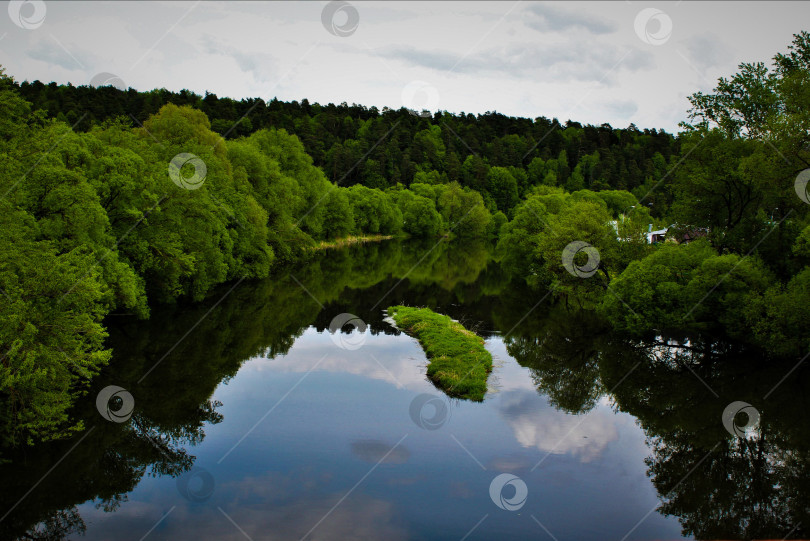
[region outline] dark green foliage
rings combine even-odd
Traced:
[[[797,174],[810,165],[810,33],[797,34],[787,54],[776,55],[772,71],[763,64],[743,64],[731,79],[721,79],[712,94],[697,93],[691,97],[693,126],[685,123],[680,157],[674,162],[655,152],[642,185],[620,182],[603,185],[605,164],[621,162],[623,158],[603,149],[582,157],[571,172],[568,155],[547,154],[532,159],[527,169],[528,181],[541,184],[529,188],[526,200],[515,207],[512,221],[503,227],[498,247],[505,268],[524,277],[528,285],[540,291],[550,287],[554,295],[600,305],[603,316],[617,329],[636,336],[666,332],[710,332],[732,337],[766,348],[775,356],[805,356],[810,344],[800,321],[807,320],[810,301],[810,237],[808,205],[794,189]],[[561,271],[560,252],[569,241],[587,242],[600,254],[598,271],[584,279]],[[664,246],[651,246],[643,235],[650,229],[670,226]],[[706,236],[689,244],[677,242]],[[613,221],[610,232],[604,225]]]
[[[457,182],[446,185],[440,185],[436,187],[436,199],[437,207],[444,221],[445,228],[460,237],[481,237],[486,235],[487,229],[492,218],[490,213],[484,204],[481,194],[467,188],[462,188]]]
[[[102,319],[113,311],[148,317],[150,302],[174,302],[180,298],[203,300],[220,284],[238,279],[267,277],[273,264],[294,260],[309,252],[316,242],[358,234],[437,236],[444,226],[433,201],[403,189],[397,195],[361,186],[345,188],[330,182],[309,156],[300,140],[283,129],[261,129],[244,138],[225,141],[211,126],[205,112],[187,105],[165,104],[137,128],[113,119],[82,133],[59,121],[46,119],[19,96],[14,82],[0,72],[0,152],[5,166],[0,173],[0,333],[0,436],[7,445],[56,438],[81,427],[70,424],[67,410],[90,379],[109,358]],[[194,154],[205,167],[205,174],[191,190],[171,180],[168,165],[180,153]],[[429,145],[437,135],[434,129],[423,136],[427,161],[442,160],[441,145]],[[179,175],[187,178],[195,169],[186,165]]]
[[[106,333],[100,321],[107,310],[104,300],[109,297],[109,287],[102,278],[100,270],[94,265],[95,257],[90,248],[80,247],[61,252],[51,240],[42,240],[35,221],[23,211],[12,209],[7,202],[1,202],[0,211],[0,284],[3,299],[0,303],[0,341],[3,351],[0,367],[0,394],[3,398],[0,409],[0,436],[4,445],[33,442],[62,436],[82,426],[68,423],[67,410],[81,390],[76,384],[77,380],[87,381],[108,361],[110,354],[102,346]]]
[[[517,181],[507,168],[499,167],[494,167],[489,170],[487,178],[487,191],[492,197],[496,204],[498,210],[507,214],[518,202],[518,186]]]
[[[604,295],[602,310],[616,328],[637,334],[678,330],[707,331],[725,330],[729,334],[744,338],[747,326],[742,308],[766,291],[771,278],[765,266],[754,257],[744,259],[734,254],[718,255],[706,241],[696,241],[688,245],[665,245],[642,260],[632,262],[623,273],[610,283],[611,295]]]
[[[269,128],[295,134],[315,166],[322,168],[329,180],[342,186],[358,184],[383,189],[397,184],[457,182],[490,197],[505,214],[530,185],[543,184],[565,187],[569,192],[581,189],[636,189],[649,179],[660,180],[666,172],[656,160],[667,162],[679,152],[679,142],[671,134],[654,129],[639,130],[633,125],[625,129],[569,123],[564,125],[544,117],[532,119],[510,117],[494,112],[476,115],[443,113],[429,118],[416,117],[405,110],[376,109],[354,104],[317,104],[246,99],[240,101],[208,93],[203,97],[188,91],[173,92],[163,89],[146,92],[121,91],[111,87],[65,86],[36,81],[19,84],[20,94],[51,117],[70,115],[72,110],[90,111],[77,125],[76,130],[86,130],[111,118],[134,116],[141,124],[167,104],[197,108],[211,120],[211,130],[232,140]]]
[[[427,369],[427,375],[436,386],[450,396],[478,401],[482,401],[487,389],[486,381],[492,366],[492,355],[483,347],[484,340],[447,316],[438,314],[427,308],[417,308],[402,306],[391,306],[387,310],[401,330],[419,340],[430,362]]]
[[[753,334],[754,341],[777,355],[788,356],[803,355],[810,350],[810,338],[807,331],[807,323],[810,319],[810,266],[806,268],[791,279],[786,285],[774,284],[763,294],[746,299],[750,302],[742,308]]]
[[[525,278],[530,286],[537,289],[553,289],[558,296],[565,296],[582,302],[598,300],[610,279],[612,273],[621,268],[620,243],[617,238],[617,232],[610,223],[611,217],[604,202],[592,192],[579,191],[571,195],[554,188],[543,188],[516,207],[514,219],[502,227],[498,247],[507,269]],[[563,254],[569,244],[575,241],[586,242],[598,251],[599,261],[596,274],[586,279],[571,274],[563,265]],[[623,231],[632,227],[628,220],[622,227]],[[580,265],[585,262],[577,259],[576,263]]]
[[[348,197],[355,219],[355,228],[357,233],[362,232],[389,235],[398,233],[402,228],[402,213],[389,194],[360,185],[356,185],[348,189]]]
[[[497,238],[499,237],[503,226],[509,221],[505,214],[499,211],[492,215],[492,220],[489,225],[490,237]]]
[[[433,237],[439,234],[442,228],[442,218],[436,209],[432,200],[416,194],[409,190],[399,190],[390,192],[402,214],[403,230],[406,234],[416,237]]]

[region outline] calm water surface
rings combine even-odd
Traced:
[[[789,372],[790,365],[753,370],[743,350],[707,339],[691,338],[699,353],[612,338],[592,316],[538,302],[543,296],[510,283],[485,246],[449,247],[394,242],[330,253],[261,282],[227,287],[205,304],[156,309],[150,322],[113,321],[110,342],[115,358],[75,413],[89,429],[71,440],[30,451],[2,469],[7,488],[2,503],[7,510],[41,480],[0,524],[5,537],[112,539],[675,539],[686,537],[786,536],[808,513],[806,401],[807,373],[797,368],[765,401],[762,397]],[[448,399],[425,378],[426,358],[418,343],[386,322],[384,308],[399,302],[429,306],[459,319],[485,337],[495,362],[484,403]],[[744,440],[732,437],[721,424],[722,410],[735,399],[750,402],[763,414],[759,436]],[[134,395],[133,418],[121,424],[104,421],[94,407],[95,394],[106,385],[119,385]],[[491,481],[506,472],[526,483],[526,502],[515,511],[500,509],[490,494]],[[348,326],[332,334],[329,324],[340,313],[354,313],[369,325],[364,334]],[[506,485],[500,494],[509,502],[517,489]]]

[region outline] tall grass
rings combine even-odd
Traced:
[[[313,250],[320,250],[338,248],[342,248],[347,246],[369,242],[380,242],[384,240],[388,240],[393,238],[393,235],[356,235],[333,240],[317,242],[313,247]]]
[[[487,378],[492,366],[492,356],[484,347],[482,338],[447,316],[436,313],[427,308],[418,308],[402,306],[390,306],[387,311],[403,332],[418,339],[430,361],[427,370],[427,375],[432,382],[449,396],[477,401],[482,401],[487,390]]]

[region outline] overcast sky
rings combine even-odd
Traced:
[[[98,73],[112,73],[127,85],[142,91],[162,87],[172,90],[212,91],[220,96],[355,103],[396,108],[404,106],[474,113],[495,111],[514,116],[545,117],[624,127],[630,124],[676,130],[688,107],[687,96],[696,90],[709,90],[718,76],[732,74],[741,61],[767,61],[790,43],[792,34],[810,28],[810,2],[462,2],[192,2],[126,2],[30,0],[8,3],[8,17],[0,13],[0,64],[16,79],[87,85]]]

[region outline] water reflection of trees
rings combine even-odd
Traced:
[[[603,325],[592,314],[584,313],[572,318],[559,307],[552,312],[541,319],[543,325],[528,336],[517,334],[505,338],[508,352],[524,366],[530,369],[532,379],[539,392],[548,396],[550,403],[559,409],[575,414],[589,411],[604,392],[600,381],[598,341],[593,339],[601,332]]]
[[[685,533],[700,538],[794,538],[807,536],[810,515],[810,468],[806,414],[807,410],[806,395],[799,377],[786,380],[775,393],[767,394],[796,363],[768,363],[760,356],[752,357],[744,352],[725,349],[707,348],[673,352],[661,359],[641,348],[634,349],[643,362],[614,393],[618,408],[637,416],[649,437],[652,453],[647,462],[651,479],[662,499],[661,513],[678,517]],[[725,407],[736,399],[751,403],[762,415],[758,430],[749,438],[732,437],[721,424],[721,415]],[[611,381],[624,370],[629,359],[618,361],[621,352],[615,351],[604,360],[606,371],[612,367]]]
[[[810,534],[810,426],[806,420],[808,409],[808,372],[801,367],[770,392],[797,363],[768,360],[763,352],[754,352],[708,337],[674,337],[632,341],[597,331],[588,336],[585,328],[591,328],[578,314],[554,311],[526,335],[520,329],[506,340],[509,353],[530,370],[539,392],[546,394],[555,406],[570,413],[587,412],[608,388],[615,408],[633,415],[647,436],[652,454],[647,459],[648,473],[662,500],[658,512],[679,518],[684,534],[700,539],[805,538]],[[751,403],[762,414],[758,430],[748,439],[730,435],[722,425],[721,414],[726,406],[737,399]]]
[[[246,360],[259,355],[270,357],[286,353],[304,330],[313,323],[322,330],[340,311],[353,311],[367,319],[373,332],[395,332],[381,319],[387,298],[411,295],[412,304],[457,303],[464,294],[483,295],[473,285],[492,259],[487,245],[423,244],[386,242],[320,254],[307,263],[281,271],[268,280],[242,284],[225,297],[230,285],[213,294],[208,302],[154,308],[149,321],[131,321],[125,317],[109,322],[113,361],[95,380],[85,399],[75,407],[74,416],[85,420],[86,431],[73,439],[7,453],[10,462],[0,466],[4,489],[0,495],[0,513],[12,510],[0,523],[0,539],[61,539],[84,533],[86,526],[76,506],[92,499],[98,509],[115,511],[145,476],[178,475],[190,469],[196,457],[188,450],[205,439],[205,426],[223,421],[212,395],[219,383],[234,376]],[[105,421],[96,412],[94,398],[100,389],[113,383],[132,392],[137,407],[130,421],[121,425]],[[310,299],[295,281],[302,283],[318,301]],[[376,310],[369,309],[382,300]],[[47,474],[58,461],[57,469]]]
[[[116,510],[145,475],[177,475],[188,470],[196,459],[190,450],[205,438],[205,426],[223,420],[212,395],[219,383],[234,376],[247,358],[285,354],[308,325],[325,330],[335,315],[348,311],[362,318],[374,333],[396,333],[383,319],[382,309],[393,304],[425,305],[444,312],[487,335],[500,330],[510,354],[529,370],[535,386],[559,409],[572,413],[586,413],[610,390],[614,408],[634,416],[649,440],[648,473],[662,500],[659,512],[679,517],[684,533],[698,538],[807,537],[810,520],[810,439],[808,373],[802,365],[766,399],[762,399],[796,363],[780,364],[711,337],[671,337],[636,342],[610,335],[597,317],[541,302],[542,295],[510,282],[485,245],[425,244],[388,242],[326,253],[259,283],[243,283],[217,304],[228,288],[217,291],[207,303],[156,308],[149,322],[112,323],[110,341],[115,361],[98,377],[75,413],[91,429],[73,439],[22,451],[0,470],[4,482],[0,508],[5,514],[42,478],[41,482],[0,524],[0,539],[60,539],[84,532],[85,526],[76,506],[91,499],[102,510]],[[134,394],[137,408],[130,422],[121,425],[102,420],[95,410],[94,396],[109,383],[122,386]],[[720,421],[723,408],[735,399],[752,403],[763,416],[756,439],[744,440],[728,435]],[[45,475],[81,437],[85,437],[63,460],[53,474]],[[161,359],[140,385],[138,380]],[[312,299],[296,282],[300,282],[318,301]],[[195,331],[177,343],[196,324]]]
[[[809,373],[800,367],[769,396],[771,389],[794,367],[796,360],[784,362],[768,359],[766,355],[711,336],[668,336],[639,341],[613,336],[594,315],[544,303],[536,305],[542,295],[525,291],[503,275],[497,265],[489,265],[465,292],[462,285],[455,293],[466,293],[464,304],[451,307],[452,299],[435,298],[430,300],[458,319],[484,322],[482,326],[510,333],[504,338],[509,354],[529,370],[535,386],[558,409],[574,414],[588,412],[608,390],[616,409],[633,415],[648,437],[651,453],[647,461],[649,475],[662,500],[659,512],[679,518],[684,534],[700,538],[806,538],[810,533],[810,423],[805,422],[810,406]],[[735,438],[724,429],[720,417],[726,406],[737,399],[752,403],[763,416],[756,439]]]

